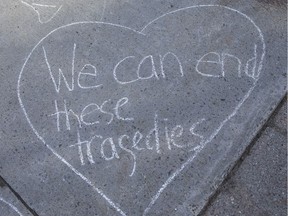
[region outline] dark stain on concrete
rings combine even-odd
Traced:
[[[1,176],[0,177],[0,186],[1,188],[6,186],[5,182]]]

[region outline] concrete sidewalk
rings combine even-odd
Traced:
[[[0,175],[3,179],[0,195],[0,215],[81,216],[115,216],[160,216],[236,214],[248,215],[283,214],[283,201],[286,197],[286,126],[286,103],[281,101],[287,93],[287,7],[285,1],[189,0],[156,1],[152,0],[89,0],[85,1],[69,0],[17,0],[19,1],[0,1]],[[266,121],[272,114],[273,120]]]
[[[255,138],[221,186],[217,190],[216,194],[212,198],[200,215],[205,216],[239,216],[243,215],[268,216],[283,216],[287,215],[287,98],[286,96],[260,132]]]
[[[264,216],[283,216],[287,215],[287,97],[285,97],[274,112],[255,139],[248,147],[231,172],[207,203],[205,207],[199,215],[202,216],[245,216],[255,215]],[[24,200],[19,200],[19,196],[15,191],[11,191],[6,183],[0,180],[0,194],[2,199],[0,203],[0,215],[10,216],[17,215],[16,209],[26,216],[38,214],[31,209],[27,209],[27,205]],[[6,199],[13,207],[6,204],[4,199]]]

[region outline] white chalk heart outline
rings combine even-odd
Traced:
[[[18,78],[17,91],[18,98],[20,105],[29,124],[35,134],[51,152],[74,172],[78,176],[88,184],[114,208],[118,212],[123,216],[128,215],[122,210],[120,205],[114,202],[100,189],[90,180],[75,168],[59,154],[48,144],[45,141],[40,135],[33,125],[29,118],[25,108],[22,101],[20,93],[21,82],[21,78],[25,67],[32,54],[41,42],[54,32],[67,27],[80,24],[102,24],[109,25],[126,29],[130,30],[139,34],[146,35],[142,32],[150,25],[159,19],[170,14],[185,10],[194,8],[209,7],[218,7],[226,9],[235,12],[239,14],[250,21],[258,31],[260,40],[261,40],[263,46],[262,47],[263,51],[260,60],[257,73],[258,72],[252,87],[251,87],[247,93],[233,111],[220,125],[209,138],[198,147],[188,159],[188,160],[181,165],[165,182],[151,199],[149,204],[144,211],[143,215],[147,214],[161,194],[172,181],[182,172],[184,168],[191,164],[196,157],[208,143],[210,143],[223,127],[237,112],[250,95],[254,89],[259,78],[263,63],[266,52],[266,47],[263,34],[260,29],[252,19],[245,14],[235,9],[226,6],[218,5],[196,5],[194,6],[186,7],[169,12],[155,19],[150,22],[140,31],[135,30],[131,28],[116,24],[104,22],[94,21],[89,21],[77,22],[65,25],[57,28],[53,30],[40,40],[34,47],[29,54],[24,63],[21,70]]]

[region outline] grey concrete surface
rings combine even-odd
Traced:
[[[32,216],[32,215],[26,207],[21,202],[18,197],[15,196],[5,183],[0,180],[0,215],[3,216]]]
[[[258,132],[286,92],[287,53],[286,48],[286,7],[280,4],[269,4],[262,1],[187,1],[138,1],[134,0],[118,1],[107,0],[99,1],[53,1],[28,1],[1,2],[0,28],[1,95],[0,174],[38,215],[197,215]]]
[[[269,121],[267,125],[260,134],[252,148],[241,158],[240,163],[232,172],[226,182],[218,189],[219,193],[212,200],[200,216],[216,216],[247,215],[283,216],[287,215],[287,101],[283,101],[285,102],[281,107]]]

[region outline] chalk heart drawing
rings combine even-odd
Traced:
[[[153,212],[153,206],[172,181],[177,181],[177,176],[191,165],[201,150],[210,143],[224,126],[236,113],[254,89],[260,74],[265,54],[265,44],[262,32],[250,17],[234,9],[217,5],[199,5],[181,9],[167,13],[152,21],[139,31],[115,24],[100,22],[79,22],[63,26],[54,30],[44,37],[33,49],[25,61],[18,80],[18,96],[23,111],[34,133],[55,156],[88,184],[121,215],[138,215],[140,211],[145,215]]]

